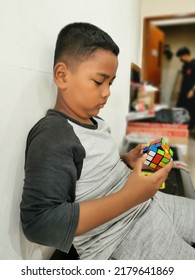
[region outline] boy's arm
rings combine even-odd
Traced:
[[[80,174],[82,163],[82,157],[84,157],[84,151],[79,143],[73,140],[73,132],[70,126],[63,120],[61,121],[49,120],[47,118],[40,121],[31,131],[28,137],[26,150],[25,169],[25,175],[22,199],[20,206],[21,223],[25,236],[32,242],[52,247],[68,252],[72,243],[78,223],[79,215],[79,204],[75,202],[75,197],[76,181]]]
[[[153,196],[157,191],[161,185],[167,178],[168,174],[172,167],[172,162],[168,163],[165,167],[157,171],[149,176],[142,176],[141,171],[143,163],[147,155],[144,155],[138,159],[133,170],[123,188],[119,191],[113,194],[91,201],[80,203],[80,212],[78,225],[76,235],[80,235],[98,226],[111,220],[133,207],[147,200]]]

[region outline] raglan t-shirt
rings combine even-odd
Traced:
[[[79,214],[79,203],[85,201],[91,200],[105,196],[118,191],[123,187],[130,173],[129,169],[121,160],[117,146],[111,136],[110,130],[105,121],[97,117],[91,118],[92,124],[82,124],[74,120],[60,112],[53,110],[49,110],[44,118],[43,118],[30,130],[27,140],[25,162],[25,175],[23,192],[21,206],[21,220],[24,233],[29,240],[36,243],[56,248],[63,251],[68,252],[73,243],[81,259],[108,259],[114,250],[128,232],[129,226],[136,219],[145,212],[151,200],[149,200],[131,209],[112,220],[82,235],[75,237],[75,232],[78,224]]]

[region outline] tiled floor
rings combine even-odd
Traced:
[[[192,182],[195,188],[195,140],[191,138],[189,138],[188,147],[187,151],[186,162],[188,165],[189,171],[190,169],[190,174]]]

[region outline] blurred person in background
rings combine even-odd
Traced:
[[[190,116],[189,127],[190,134],[194,139],[195,137],[195,129],[194,131],[195,125],[195,58],[192,57],[190,49],[186,47],[182,47],[177,50],[176,55],[180,60],[183,64],[182,69],[182,80],[180,89],[179,96],[176,106],[178,107],[182,107],[188,110]]]

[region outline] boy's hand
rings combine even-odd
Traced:
[[[165,167],[164,167],[157,171],[156,171],[149,176],[145,176],[141,174],[142,167],[145,160],[147,156],[147,154],[145,154],[139,158],[136,162],[134,168],[135,169],[131,172],[129,177],[122,190],[120,191],[124,193],[124,199],[125,199],[127,203],[135,203],[135,205],[139,204],[147,200],[153,196],[158,191],[162,184],[166,179],[173,165],[172,159]]]
[[[127,164],[130,168],[134,169],[135,165],[136,162],[138,158],[140,158],[143,154],[143,150],[145,146],[144,144],[138,144],[135,148],[126,153],[122,154],[121,157],[125,164]]]

